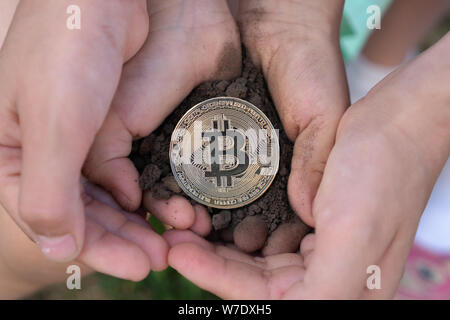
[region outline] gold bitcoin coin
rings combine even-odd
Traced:
[[[169,153],[172,171],[177,182],[186,194],[196,201],[210,207],[221,208],[237,208],[253,202],[267,190],[274,179],[279,167],[279,144],[278,133],[264,113],[251,103],[240,99],[228,97],[218,97],[201,102],[185,113],[178,123],[172,135]]]

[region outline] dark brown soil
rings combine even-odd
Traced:
[[[176,184],[171,172],[169,161],[169,145],[172,132],[178,121],[188,109],[206,99],[222,96],[230,96],[247,100],[262,110],[270,120],[276,129],[280,129],[280,164],[278,173],[269,189],[257,200],[250,205],[235,209],[227,210],[222,210],[214,208],[207,208],[213,217],[213,230],[209,237],[213,239],[221,239],[227,241],[233,241],[233,229],[247,216],[259,216],[266,223],[269,236],[281,223],[297,221],[298,217],[289,206],[286,188],[289,174],[293,147],[282,128],[281,124],[265,83],[262,72],[251,63],[250,59],[244,58],[242,75],[231,81],[217,81],[207,82],[197,87],[191,93],[165,121],[160,127],[149,136],[134,142],[130,157],[141,174],[140,183],[143,190],[152,190],[154,197],[166,199],[173,193],[184,194]]]

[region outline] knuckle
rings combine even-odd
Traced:
[[[66,219],[65,215],[62,210],[50,209],[28,204],[30,203],[21,203],[19,207],[19,214],[23,221],[27,223],[31,228],[41,228],[45,227],[47,231],[48,230],[56,229],[63,224]]]

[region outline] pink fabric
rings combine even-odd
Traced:
[[[404,275],[401,282],[396,298],[399,299],[450,299],[450,255],[441,255],[433,253],[422,248],[415,244],[412,249],[407,262]]]

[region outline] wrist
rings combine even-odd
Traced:
[[[440,41],[417,58],[405,71],[410,72],[404,75],[412,78],[412,85],[409,89],[411,93],[410,96],[416,99],[416,103],[412,103],[413,108],[409,108],[412,115],[428,124],[429,133],[437,138],[442,139],[442,142],[448,146],[450,143],[450,60],[447,53],[450,52],[450,32],[440,40]]]
[[[299,10],[297,17],[298,26],[303,30],[306,25],[310,33],[314,34],[318,34],[326,40],[339,40],[340,28],[345,0],[335,0],[331,1],[327,0],[296,0],[295,2]],[[286,3],[292,2],[291,0],[282,0],[288,2]]]
[[[447,57],[450,50],[450,33],[438,43],[412,61],[393,72],[372,89],[362,100],[349,110],[354,118],[364,117],[366,122],[373,125],[368,127],[378,132],[385,132],[395,146],[401,148],[403,153],[410,152],[410,156],[415,158],[437,176],[450,154],[450,61]]]
[[[442,163],[446,161],[450,154],[450,59],[448,59],[448,52],[450,52],[450,32],[435,45],[429,49],[408,65],[402,70],[404,81],[400,82],[399,88],[395,86],[397,101],[403,99],[399,112],[399,121],[400,127],[412,137],[421,147],[422,151],[429,160],[435,163]]]
[[[241,34],[243,42],[252,53],[252,57],[256,63],[268,67],[272,58],[279,49],[289,47],[308,46],[309,43],[331,43],[337,47],[339,46],[339,35],[341,18],[344,4],[344,0],[250,0],[241,2],[239,9],[239,20],[241,28]]]

